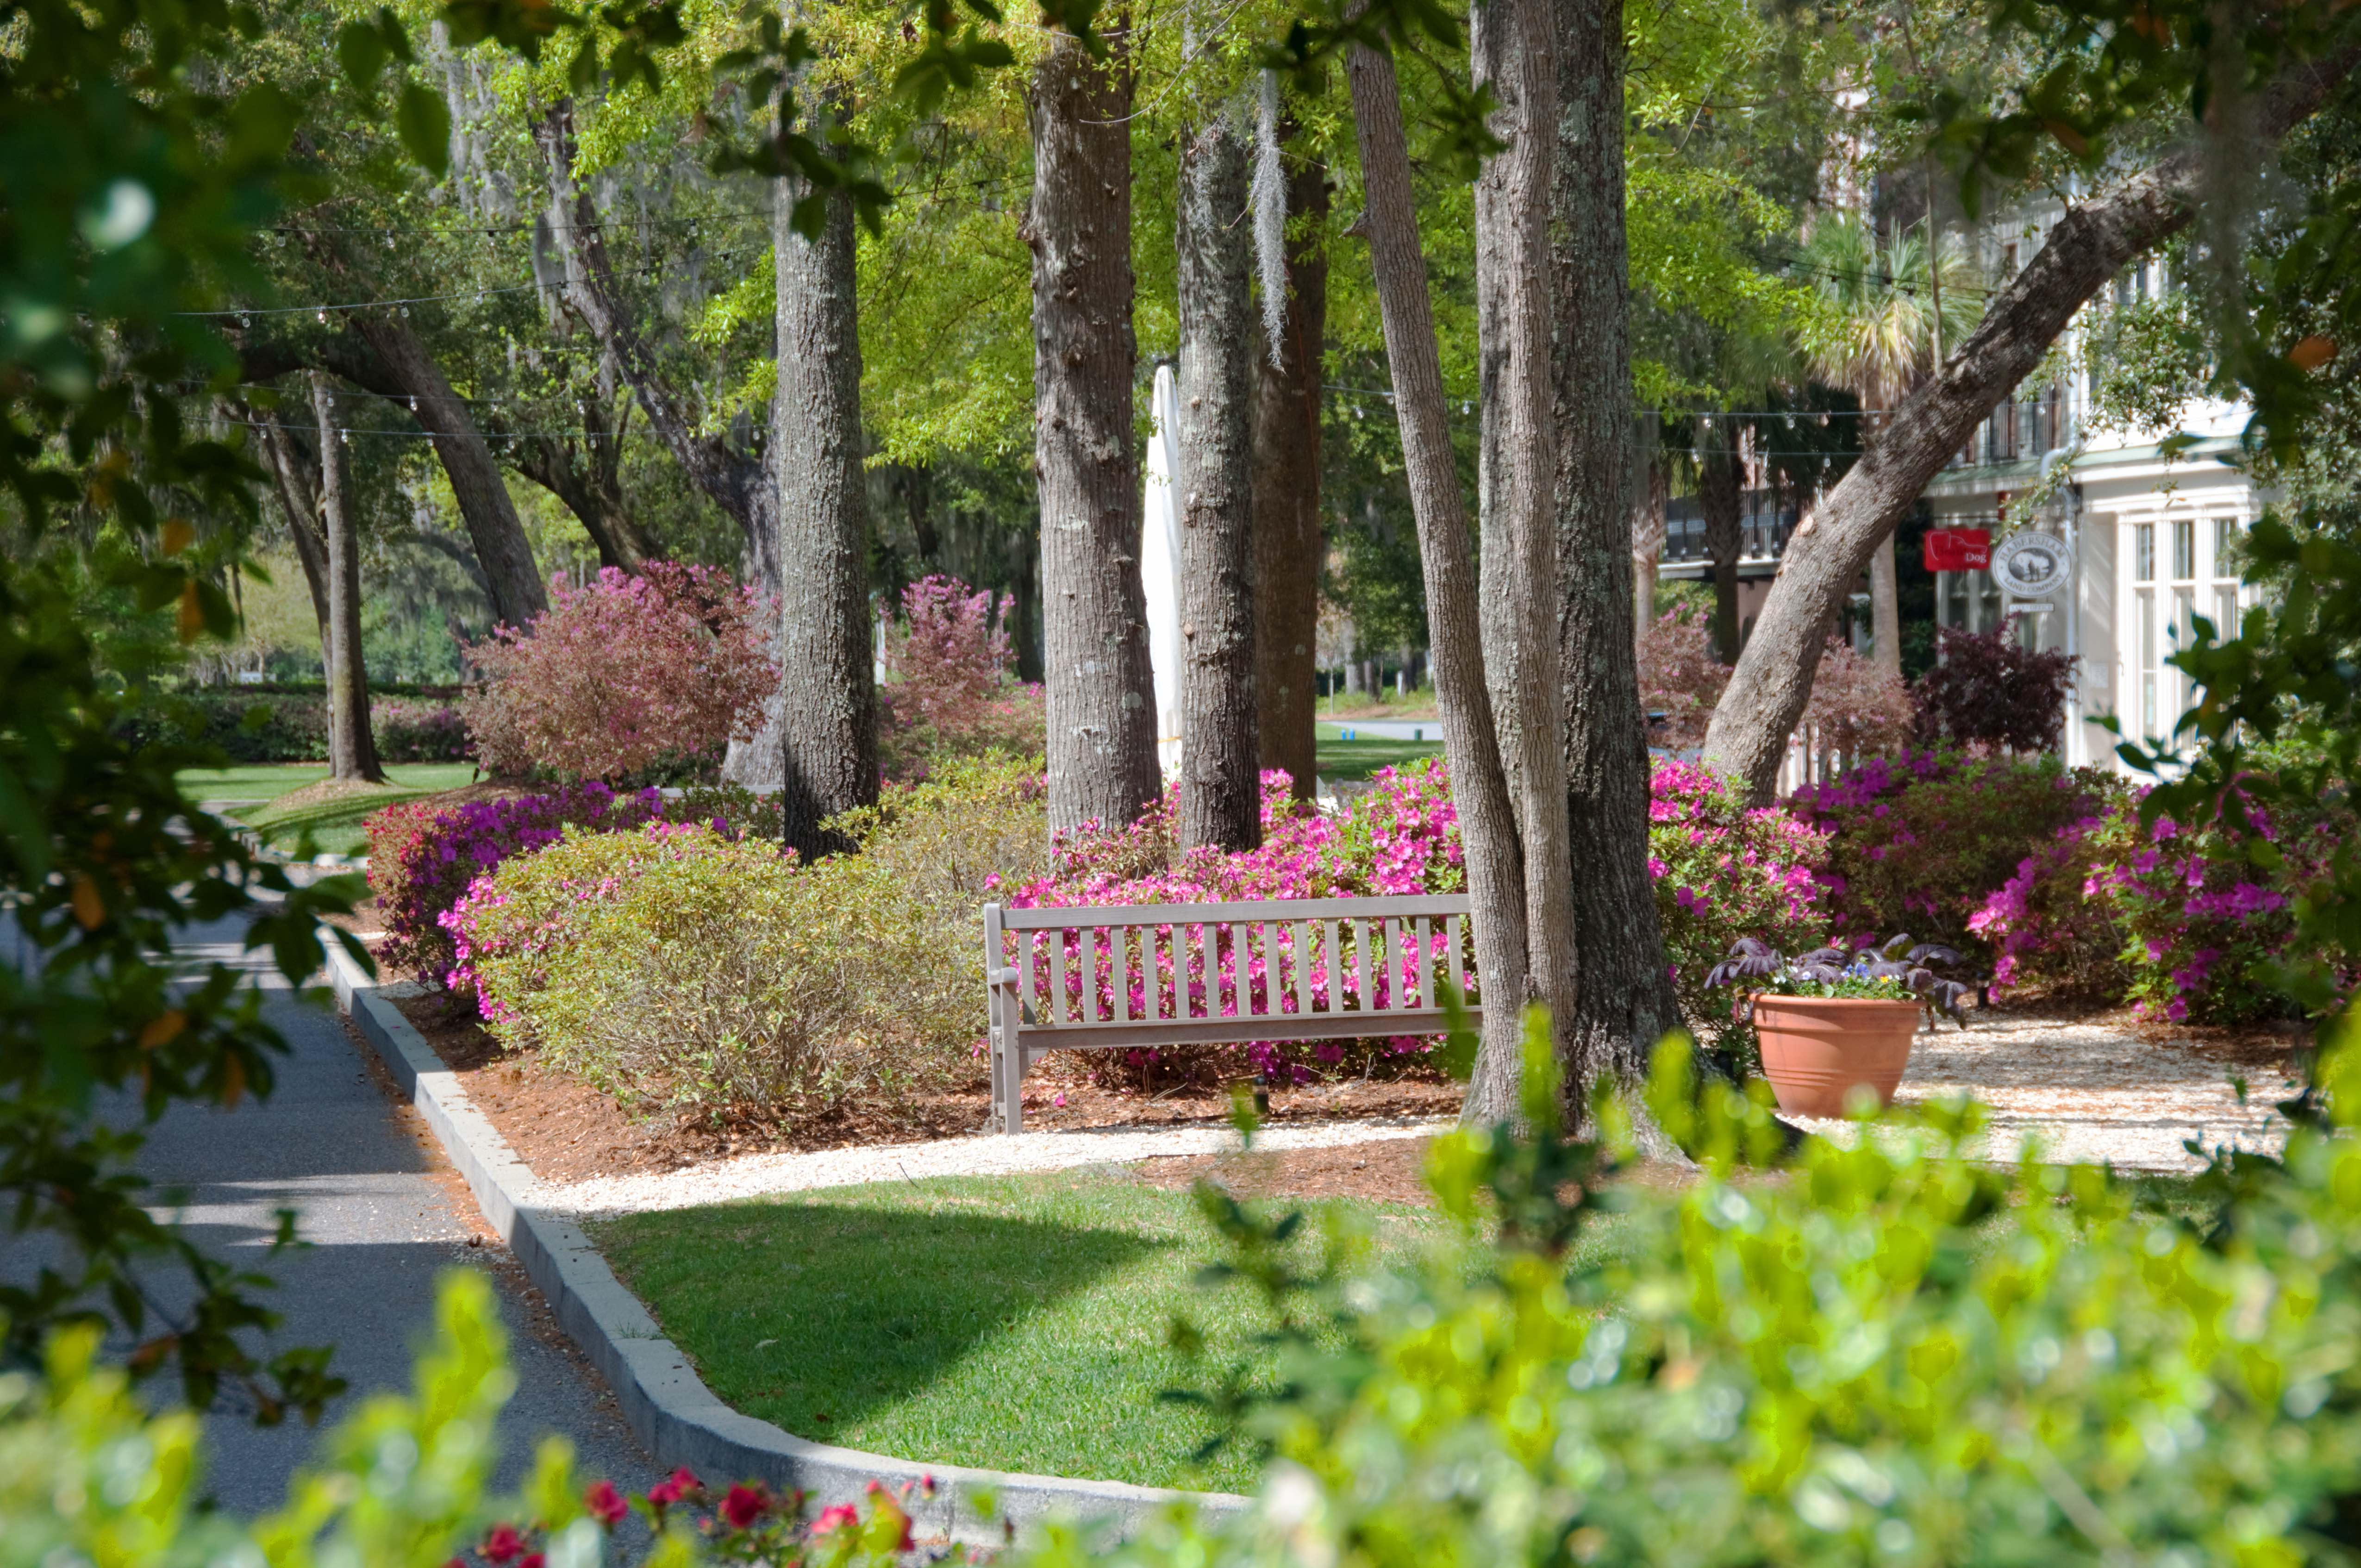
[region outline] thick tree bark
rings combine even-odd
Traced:
[[[1327,170],[1322,160],[1307,158],[1291,171],[1288,185],[1288,213],[1311,217],[1310,231],[1289,242],[1286,264],[1288,299],[1275,366],[1268,355],[1259,363],[1256,413],[1253,518],[1256,562],[1257,693],[1260,768],[1286,770],[1297,798],[1310,800],[1316,790],[1317,641],[1319,579],[1323,556],[1321,510],[1323,384],[1327,275],[1323,226],[1329,206]],[[1292,137],[1292,123],[1282,119],[1283,135]]]
[[[868,583],[869,521],[862,451],[853,214],[850,198],[840,192],[828,199],[825,228],[817,243],[794,232],[790,216],[801,182],[782,181],[774,201],[777,377],[770,455],[777,487],[776,564],[763,574],[781,582],[777,645],[782,673],[775,720],[786,842],[807,858],[846,847],[840,836],[822,830],[826,819],[877,799],[879,773]]]
[[[1521,846],[1531,1000],[1546,1005],[1560,1037],[1575,1009],[1576,949],[1563,723],[1555,498],[1560,455],[1559,423],[1553,403],[1551,208],[1557,85],[1551,0],[1488,0],[1472,13],[1471,58],[1476,82],[1491,87],[1499,106],[1492,126],[1505,148],[1484,162],[1475,191],[1476,256],[1482,387],[1482,498],[1481,610],[1485,670]],[[1470,1116],[1497,1121],[1515,1111],[1510,1098],[1469,1109]],[[1515,1077],[1506,1065],[1477,1076],[1489,1093]]]
[[[1792,540],[1751,640],[1713,716],[1704,748],[1706,764],[1741,783],[1757,804],[1772,799],[1781,757],[1808,700],[1826,628],[1881,542],[1891,536],[1934,477],[2007,391],[2026,378],[2078,311],[2130,261],[2191,224],[2202,192],[2201,150],[2174,153],[2100,196],[2070,207],[2031,260],[1993,297],[1979,325],[1935,373],[1909,394],[1878,439],[1819,507],[1813,530]],[[2361,49],[2348,46],[2322,60],[2288,71],[2265,92],[2257,119],[2262,140],[2275,142],[2313,112],[2361,60]]]
[[[303,452],[297,437],[273,412],[262,412],[258,419],[265,461],[273,477],[273,492],[286,521],[301,569],[304,574],[318,628],[324,680],[329,674],[332,627],[325,539],[321,532],[319,497],[312,477],[312,458]]]
[[[1050,828],[1057,833],[1130,823],[1161,790],[1155,749],[1155,709],[1139,560],[1144,519],[1133,399],[1137,346],[1132,320],[1135,283],[1130,261],[1132,67],[1120,43],[1105,61],[1093,61],[1080,43],[1062,33],[1053,39],[1032,83],[1030,112],[1035,148],[1034,187],[1024,234],[1032,250],[1036,348],[1036,461],[1039,488]]]
[[[1699,421],[1699,505],[1704,540],[1714,594],[1712,633],[1715,654],[1725,663],[1736,663],[1740,648],[1737,566],[1741,554],[1743,494],[1742,472],[1735,449],[1735,435],[1722,415]]]
[[[385,779],[374,745],[361,629],[358,543],[346,485],[344,444],[336,417],[335,390],[326,376],[314,371],[311,378],[312,401],[318,432],[320,467],[319,499],[325,542],[325,581],[328,590],[327,699],[332,778],[380,783]]]
[[[1631,395],[1624,137],[1623,0],[1554,0],[1558,25],[1559,122],[1553,210],[1557,308],[1554,390],[1564,445],[1556,488],[1564,714],[1576,961],[1574,1014],[1560,1031],[1569,1052],[1569,1086],[1585,1086],[1608,1074],[1628,1086],[1645,1072],[1656,1040],[1680,1024],[1647,861],[1650,794],[1645,721],[1638,696],[1631,579],[1635,417]]]
[[[1522,1005],[1530,989],[1522,855],[1485,677],[1476,571],[1470,558],[1468,524],[1452,450],[1424,258],[1422,254],[1395,71],[1390,57],[1356,44],[1347,63],[1367,203],[1363,219],[1378,296],[1405,464],[1420,541],[1436,691],[1468,880],[1477,968],[1485,1010],[1483,1038],[1462,1117],[1496,1119],[1517,1104]]]
[[[382,311],[355,312],[355,328],[407,392],[418,419],[430,432],[489,585],[496,619],[521,627],[549,608],[546,589],[498,462],[475,421],[468,404],[456,394],[424,343],[404,320]]]
[[[1243,104],[1216,111],[1180,138],[1178,213],[1179,390],[1182,756],[1180,807],[1182,846],[1247,850],[1260,843],[1254,608],[1252,400],[1259,334],[1251,298],[1253,232],[1247,210],[1249,141]]]

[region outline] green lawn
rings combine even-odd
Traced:
[[[324,763],[263,763],[241,765],[221,770],[185,770],[175,775],[184,795],[192,800],[235,800],[262,804],[325,778],[329,770]],[[458,787],[470,782],[476,771],[471,763],[388,764],[387,774],[396,783],[415,790],[442,790]]]
[[[725,1402],[804,1436],[925,1462],[1234,1491],[1251,1490],[1256,1472],[1249,1454],[1225,1450],[1201,1468],[1190,1457],[1213,1429],[1201,1409],[1159,1398],[1164,1389],[1210,1386],[1218,1367],[1266,1354],[1251,1340],[1267,1323],[1246,1287],[1201,1288],[1194,1277],[1218,1245],[1190,1197],[1110,1175],[1036,1175],[894,1183],[626,1217],[596,1227],[606,1255]],[[1407,1257],[1426,1245],[1450,1245],[1450,1227],[1425,1210],[1340,1201],[1338,1219],[1367,1227],[1382,1254]],[[1207,1359],[1192,1365],[1166,1343],[1174,1313],[1184,1313],[1207,1334]]]
[[[308,829],[312,850],[347,854],[359,852],[366,843],[359,826],[365,817],[394,801],[465,785],[476,775],[472,763],[389,764],[385,770],[392,786],[386,791],[278,811],[271,804],[281,796],[327,777],[324,764],[254,764],[221,770],[187,770],[177,775],[183,793],[189,799],[254,802],[234,809],[235,817],[256,828],[272,847],[291,850],[302,846]]]
[[[1340,740],[1335,727],[1321,724],[1315,751],[1321,777],[1333,780],[1362,780],[1371,777],[1380,767],[1399,765],[1422,758],[1444,754],[1438,729],[1431,732],[1438,737],[1422,742],[1385,739]]]

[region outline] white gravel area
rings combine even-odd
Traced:
[[[1232,1152],[1241,1146],[1236,1132],[1226,1126],[1082,1129],[1001,1135],[983,1135],[907,1144],[858,1146],[806,1153],[752,1155],[667,1172],[593,1179],[567,1185],[544,1184],[538,1196],[547,1208],[589,1217],[697,1206],[736,1199],[891,1180],[1053,1170],[1135,1162],[1152,1157]],[[1289,1150],[1428,1136],[1455,1124],[1449,1118],[1386,1118],[1267,1126],[1255,1138],[1257,1149]]]
[[[2104,1024],[1973,1013],[1965,1032],[1949,1024],[1917,1037],[1896,1102],[1906,1103],[1967,1095],[1987,1108],[1989,1122],[1973,1154],[1982,1158],[2014,1163],[2027,1138],[2037,1139],[2044,1159],[2056,1163],[2103,1163],[2126,1169],[2193,1172],[2204,1164],[2183,1143],[2276,1153],[2284,1144],[2288,1125],[2270,1108],[2295,1088],[2292,1081],[2263,1069],[2234,1068],[2202,1055],[2186,1042],[2154,1041]],[[1812,1131],[1841,1140],[1856,1135],[1849,1123],[1804,1121]],[[2232,1080],[2246,1077],[2247,1102],[2241,1106]]]

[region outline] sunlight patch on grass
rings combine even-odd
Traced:
[[[884,1184],[627,1217],[597,1226],[605,1253],[724,1401],[799,1435],[924,1462],[1228,1491],[1251,1490],[1257,1474],[1253,1455],[1233,1445],[1200,1466],[1191,1457],[1214,1430],[1202,1409],[1159,1398],[1167,1388],[1212,1387],[1222,1369],[1241,1362],[1268,1374],[1269,1352],[1254,1340],[1268,1325],[1257,1297],[1244,1286],[1202,1287],[1195,1277],[1219,1245],[1188,1193],[1159,1190],[1122,1176],[1061,1174]],[[1403,1263],[1453,1238],[1449,1226],[1428,1211],[1363,1201],[1300,1204],[1367,1234],[1378,1256]],[[1186,1314],[1210,1342],[1204,1360],[1191,1364],[1166,1343],[1174,1314]]]

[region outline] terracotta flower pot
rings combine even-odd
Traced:
[[[1760,1041],[1762,1063],[1781,1110],[1791,1115],[1833,1119],[1846,1114],[1848,1095],[1858,1085],[1874,1090],[1881,1106],[1890,1105],[1907,1062],[1922,1013],[1918,1002],[1861,998],[1817,998],[1764,994],[1754,997],[1753,1016]]]

